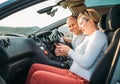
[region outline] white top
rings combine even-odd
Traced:
[[[81,43],[82,43],[86,35],[84,34],[81,34],[77,35],[73,35],[72,41],[72,45],[73,49],[74,50],[76,46],[77,46]]]
[[[87,36],[86,37],[82,43],[78,45],[75,49],[75,51],[74,51],[71,49],[68,54],[68,56],[69,56],[73,59],[73,63],[70,68],[70,71],[80,76],[81,77],[82,77],[89,81],[92,74],[94,70],[96,65],[98,64],[100,59],[108,45],[108,43],[106,35],[102,32],[98,30],[96,31],[92,34],[93,35]]]

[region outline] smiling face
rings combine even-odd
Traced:
[[[70,28],[70,31],[77,35],[83,32],[79,29],[79,27],[77,21],[78,20],[72,17],[70,17],[67,19],[67,23],[69,30]]]
[[[98,29],[97,22],[98,24],[99,20],[100,16],[99,16],[98,12],[93,9],[86,9],[88,10],[84,9],[86,10],[81,13],[80,14],[78,17],[77,22],[78,20],[79,30],[80,28],[83,32],[84,33],[88,35],[92,34],[94,31]]]
[[[89,34],[91,30],[91,26],[90,23],[91,23],[89,18],[84,16],[81,16],[78,20],[79,29],[83,31],[83,33],[88,34]]]

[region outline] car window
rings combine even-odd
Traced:
[[[71,33],[66,23],[65,25],[60,26],[58,29],[59,31],[63,33],[65,37],[67,37],[72,38],[73,34],[72,31]]]
[[[37,11],[45,7],[46,6],[48,6],[48,3],[44,2],[45,3],[41,3],[25,9],[11,15],[5,18],[0,21],[0,26],[4,26],[15,27],[27,27],[36,26],[41,28],[57,21],[61,19],[70,15],[71,15],[71,12],[67,9],[65,9],[60,6],[54,7],[57,9],[58,7],[58,9],[54,16],[52,18],[51,16],[46,14],[47,13],[41,14],[37,13]]]

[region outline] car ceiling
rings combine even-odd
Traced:
[[[117,5],[115,4],[120,4],[120,0],[95,0],[94,2],[91,0],[65,0],[63,1],[62,1],[60,5],[64,7],[65,8],[67,8],[68,7],[72,13],[72,14],[78,16],[76,15],[80,15],[78,14],[84,10],[84,9],[89,8],[93,8],[97,10],[100,14],[101,15],[106,14],[112,6]]]

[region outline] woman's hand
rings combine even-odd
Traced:
[[[69,51],[71,48],[69,46],[59,43],[54,45],[56,46],[55,52],[56,56],[67,56]]]

